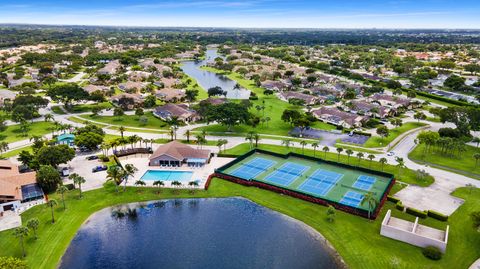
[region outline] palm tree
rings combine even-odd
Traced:
[[[50,199],[47,203],[47,204],[51,209],[51,219],[52,223],[55,223],[54,212],[54,207],[58,205],[57,201],[54,199]]]
[[[366,203],[367,203],[368,207],[368,218],[370,219],[371,212],[373,208],[377,205],[378,201],[375,198],[372,192],[369,192],[365,194],[361,202],[361,206],[362,205]]]
[[[217,144],[216,144],[219,149],[219,153],[221,153],[223,144],[224,144],[224,140],[223,139],[219,139],[217,142]]]
[[[343,148],[339,147],[337,148],[336,149],[337,153],[338,151],[337,161],[339,161],[340,155],[340,154],[343,150]]]
[[[7,142],[3,141],[1,142],[0,143],[0,155],[4,152],[8,151],[9,147],[9,144]]]
[[[159,187],[158,188],[158,193],[160,193],[160,189],[163,185],[164,187],[164,182],[160,180],[157,180],[153,182],[153,186]]]
[[[304,140],[302,140],[301,139],[300,144],[302,147],[302,153],[304,156],[304,148],[307,144],[308,143]]]
[[[265,117],[266,126],[268,129],[268,122],[272,119],[269,117]]]
[[[196,142],[199,147],[200,145],[200,149],[203,147],[201,146],[207,142],[205,138],[205,137],[200,134],[196,134],[198,135],[195,135],[197,141]]]
[[[372,162],[375,157],[375,155],[371,154],[370,154],[366,157],[370,160],[369,164],[369,168],[371,168]]]
[[[64,196],[64,195],[68,190],[68,188],[67,187],[63,185],[59,185],[59,186],[56,191],[61,195],[62,202],[64,210],[66,209],[65,201]]]
[[[226,139],[222,139],[223,142],[224,152],[226,151],[226,145],[228,144],[228,140]]]
[[[258,148],[258,143],[261,139],[259,134],[255,133],[253,136],[253,138],[255,142],[255,147]]]
[[[29,230],[27,227],[21,226],[14,229],[13,235],[19,239],[22,249],[23,257],[26,257],[26,254],[24,246],[24,238],[29,235]]]
[[[313,142],[311,145],[313,149],[314,157],[316,157],[316,150],[319,146],[320,145],[316,142]]]
[[[186,136],[187,143],[190,143],[190,137],[191,133],[190,130],[187,130],[184,135]]]
[[[122,169],[118,166],[110,166],[108,170],[107,171],[107,181],[108,181],[112,180],[114,183],[116,188],[116,192],[118,192],[118,186],[121,182],[122,178],[124,178],[125,174],[124,170]]]
[[[361,159],[365,156],[364,155],[362,152],[359,152],[357,153],[358,163],[358,167],[360,164]]]
[[[44,116],[44,120],[45,122],[49,122],[49,121],[54,119],[52,114],[45,114]]]
[[[324,146],[322,150],[324,151],[324,159],[328,158],[327,157],[327,152],[329,152],[329,150],[330,150],[328,146]]]
[[[475,153],[473,156],[475,160],[475,168],[477,168],[478,162],[480,158],[480,153]]]
[[[286,140],[282,140],[282,145],[284,145],[288,150],[292,144],[291,140],[289,139],[284,139]]]
[[[124,175],[125,173],[124,181],[124,193],[126,190],[126,186],[128,179],[128,177],[132,176],[139,170],[132,164],[126,164],[124,168]]]
[[[173,181],[172,183],[171,181],[171,186],[174,186],[176,188],[181,186],[182,184],[181,182],[177,181]],[[177,191],[175,188],[174,193],[178,193],[178,189]]]
[[[144,186],[147,184],[142,180],[137,180],[135,183],[136,186]]]
[[[396,157],[395,160],[397,162],[398,172],[398,176],[400,176],[401,170],[405,165],[404,159],[400,157]]]
[[[347,155],[347,162],[349,165],[349,160],[350,156],[354,153],[353,150],[349,149],[348,149],[345,151]]]
[[[387,159],[384,157],[383,157],[379,159],[380,164],[381,162],[381,168],[383,172],[384,170],[384,166],[387,162]]]
[[[478,148],[480,143],[480,137],[474,137],[472,140],[473,143],[476,143],[476,147]]]
[[[33,219],[29,219],[26,224],[29,229],[33,230],[34,234],[34,236],[35,240],[39,239],[36,232],[38,228],[40,223],[38,218],[31,218]]]
[[[191,187],[192,187],[191,193],[194,194],[196,186],[197,188],[198,186],[199,185],[197,181],[192,181],[187,184]]]
[[[119,129],[119,130],[121,134],[121,138],[123,139],[124,137],[124,133],[126,129],[124,126],[120,126]]]
[[[475,185],[471,184],[473,183],[469,183],[467,184],[466,185],[467,189],[469,190],[469,194],[471,194],[474,189],[476,188]]]
[[[256,134],[252,131],[250,132],[249,132],[245,138],[245,140],[249,141],[249,144],[251,150],[253,146],[254,134]]]
[[[85,178],[75,173],[74,173],[69,176],[69,178],[73,181],[75,185],[78,185],[79,191],[79,197],[82,198],[82,192],[81,185],[86,182]]]

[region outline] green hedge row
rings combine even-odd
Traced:
[[[240,155],[231,154],[220,153],[219,152],[218,157],[235,158],[236,158]]]
[[[446,221],[448,220],[448,216],[438,212],[432,210],[428,210],[427,214],[428,216],[441,221]]]
[[[399,210],[403,212],[405,208],[405,207],[401,201],[399,201],[397,202],[395,207]]]
[[[414,208],[407,207],[406,209],[406,213],[422,218],[426,218],[427,217],[427,213],[426,211],[422,211]]]
[[[393,202],[393,203],[397,203],[401,200],[397,198],[389,195],[387,196],[387,200]]]

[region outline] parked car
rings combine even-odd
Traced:
[[[62,167],[64,168],[59,168],[59,172],[62,177],[66,177],[70,175],[70,172],[68,167]]]
[[[394,156],[395,154],[393,151],[392,152],[388,152],[387,155],[388,156]]]
[[[100,158],[96,155],[91,155],[93,156],[89,156],[85,159],[90,160],[96,160]]]
[[[99,165],[101,166],[97,166],[93,168],[92,169],[92,173],[103,171],[106,171],[108,169],[106,165]]]

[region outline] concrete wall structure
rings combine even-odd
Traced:
[[[421,247],[434,246],[438,248],[445,253],[448,240],[449,226],[447,225],[446,231],[443,231],[422,225],[418,223],[418,216],[414,223],[397,218],[391,217],[391,210],[388,210],[382,223],[380,234],[383,236],[387,237]]]

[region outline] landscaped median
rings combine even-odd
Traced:
[[[106,207],[132,202],[147,201],[169,198],[213,197],[225,197],[240,196],[297,219],[319,231],[336,249],[350,268],[467,268],[480,254],[480,235],[473,229],[469,214],[480,207],[480,189],[470,192],[465,189],[458,190],[453,194],[467,201],[450,218],[447,222],[441,222],[432,218],[421,219],[420,223],[437,228],[443,228],[449,223],[451,231],[447,252],[440,261],[432,262],[422,255],[421,249],[404,243],[380,236],[379,232],[382,218],[372,221],[356,216],[338,211],[333,223],[327,222],[326,207],[261,189],[243,186],[218,179],[213,179],[208,191],[198,191],[193,194],[186,190],[181,190],[177,194],[165,188],[157,195],[157,189],[128,187],[126,192],[117,192],[111,183],[105,188],[83,193],[83,198],[79,199],[77,190],[66,193],[66,211],[60,205],[55,208],[56,223],[51,225],[50,209],[43,204],[29,210],[22,215],[23,222],[34,217],[40,218],[40,226],[38,230],[39,239],[35,240],[30,236],[25,242],[27,255],[26,260],[30,268],[56,268],[63,254],[79,228],[93,213]],[[21,250],[18,239],[13,236],[11,231],[0,232],[0,256],[21,256]],[[395,210],[393,203],[386,203],[379,216],[383,216],[388,209],[392,209],[393,216],[412,221],[415,217]],[[59,199],[58,195],[52,195],[51,198]]]
[[[480,157],[477,161],[474,154],[480,154],[480,148],[467,145],[465,146],[465,150],[459,154],[441,153],[435,150],[430,151],[425,153],[425,144],[420,144],[410,152],[408,156],[412,161],[423,164],[426,164],[433,167],[449,171],[480,180]]]
[[[389,134],[387,137],[383,138],[379,136],[373,136],[369,139],[366,142],[363,146],[363,147],[370,148],[376,148],[385,147],[387,146],[399,136],[405,133],[414,129],[426,126],[428,124],[417,122],[407,122],[402,125],[402,126],[395,128],[389,130]]]

